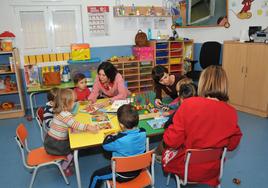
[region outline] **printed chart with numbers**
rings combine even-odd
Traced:
[[[91,36],[104,36],[108,35],[108,20],[109,6],[89,6],[87,7],[89,26],[89,32]]]

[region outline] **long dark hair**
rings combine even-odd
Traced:
[[[103,70],[106,76],[109,78],[110,82],[114,82],[116,76],[118,72],[118,71],[114,66],[113,64],[107,61],[103,62],[99,65],[97,72],[98,70],[98,74],[100,70]]]

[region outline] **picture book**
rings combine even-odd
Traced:
[[[107,114],[98,112],[99,113],[92,114],[91,118],[92,124],[99,126],[99,127],[101,130],[106,129],[104,130],[108,129],[112,129],[112,126],[109,118]]]
[[[149,120],[147,122],[151,127],[153,129],[158,129],[162,128],[164,124],[168,119],[168,117],[159,117],[161,118],[157,118]]]
[[[96,107],[89,105],[84,108],[80,110],[80,112],[89,113],[91,114],[92,113],[96,112],[98,109]]]
[[[126,100],[115,100],[112,105],[111,107],[111,111],[113,111],[117,112],[118,108],[125,104],[129,104],[130,102],[130,100],[128,99],[124,99]]]
[[[24,70],[25,80],[27,87],[34,87],[40,85],[39,75],[39,71],[37,66],[31,65],[26,65],[25,67],[24,65]]]
[[[95,114],[91,116],[91,119],[92,123],[98,123],[109,122],[110,121],[108,116],[106,115],[108,114],[101,113],[97,113],[99,114]]]

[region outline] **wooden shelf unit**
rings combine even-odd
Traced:
[[[225,41],[223,49],[223,67],[226,72],[228,79],[229,86],[228,90],[230,99],[229,102],[238,110],[245,112],[250,113],[264,117],[268,117],[268,76],[267,74],[268,70],[268,65],[267,61],[268,57],[268,48],[267,44],[261,43],[242,43],[234,41]]]
[[[22,86],[21,73],[19,67],[20,67],[20,63],[18,49],[15,49],[11,52],[0,52],[1,60],[0,65],[9,66],[10,66],[10,71],[2,72],[1,71],[0,78],[4,80],[6,76],[10,76],[12,81],[16,83],[16,90],[6,91],[3,89],[0,90],[0,105],[2,105],[5,102],[10,102],[14,103],[14,108],[6,110],[5,110],[0,106],[0,119],[11,118],[19,117],[23,117],[25,114],[24,104]],[[12,59],[12,63],[10,63],[10,58]],[[14,68],[14,70],[11,69]]]
[[[153,40],[155,41],[150,41],[150,46],[153,46],[155,50],[154,49],[155,55],[154,54],[155,59],[154,64],[157,65],[162,65],[166,67],[170,73],[177,73],[182,75],[186,73],[186,71],[184,67],[185,63],[184,61],[186,57],[189,59],[193,59],[193,40],[177,41],[173,41]]]
[[[115,6],[114,8],[113,6],[114,17],[171,17],[166,10],[161,7],[151,6]]]
[[[119,60],[121,61],[117,61],[111,62],[117,69],[123,77],[126,82],[127,82],[128,88],[131,92],[136,93],[138,93],[146,91],[153,90],[153,82],[151,78],[151,72],[154,65],[154,61],[131,60]]]

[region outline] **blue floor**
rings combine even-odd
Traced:
[[[234,188],[238,187],[243,188],[264,188],[268,183],[268,119],[255,116],[239,112],[239,124],[242,130],[243,134],[242,142],[236,151],[227,154],[227,160],[225,164],[224,173],[222,183],[222,188]],[[16,126],[20,123],[26,124],[29,132],[29,147],[32,148],[41,146],[40,134],[35,120],[31,121],[27,121],[26,118],[14,119],[0,120],[0,149],[1,147],[0,164],[1,169],[0,178],[0,186],[7,188],[24,188],[28,187],[31,179],[31,175],[23,166],[19,151],[14,139]],[[79,157],[82,185],[83,188],[87,187],[91,173],[96,169],[105,165],[109,164],[109,160],[105,159],[101,152],[101,148],[93,148],[86,150],[82,150]],[[59,188],[63,187],[76,188],[77,184],[75,176],[69,177],[70,185],[66,185],[58,170],[54,167],[45,167],[38,172],[33,188]],[[165,187],[166,178],[163,173],[160,164],[155,164],[156,188],[161,188]],[[232,178],[238,178],[241,180],[241,184],[237,185],[232,182]],[[176,187],[174,179],[171,179],[169,187],[172,188]],[[157,139],[150,144],[151,149],[157,145]],[[188,186],[186,187],[206,187],[208,186]]]

